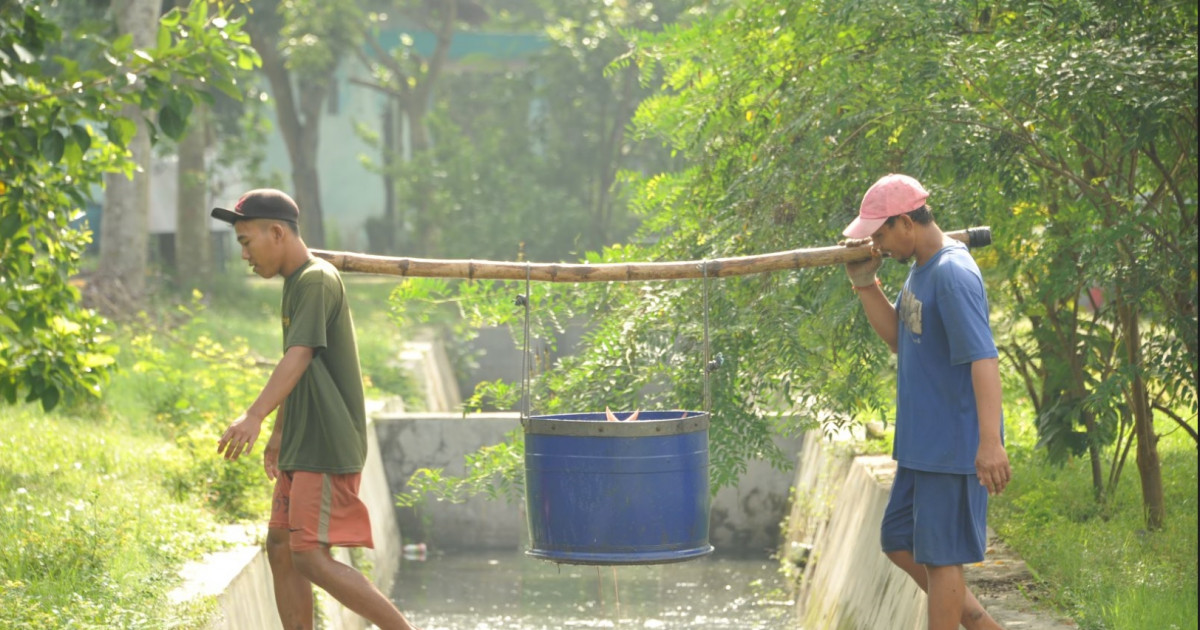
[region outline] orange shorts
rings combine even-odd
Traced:
[[[306,551],[314,549],[319,545],[374,548],[367,506],[358,497],[361,473],[333,474],[304,471],[281,471],[275,485],[269,529],[287,529],[290,533],[290,546],[293,551]]]

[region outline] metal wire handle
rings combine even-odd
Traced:
[[[530,311],[531,269],[530,264],[526,262],[525,293],[516,297],[516,305],[524,307],[524,320],[523,325],[524,337],[523,341],[522,364],[521,421],[523,425],[527,425],[527,421],[530,416],[531,381],[530,364]],[[704,259],[702,263],[703,323],[703,359],[702,368],[704,413],[711,417],[711,404],[710,373],[721,367],[722,357],[712,360],[709,331],[709,293],[710,277],[708,273],[708,260]]]
[[[518,297],[517,303],[524,307],[524,326],[522,378],[522,391],[521,420],[524,425],[530,414],[530,333],[530,277],[531,273],[530,264],[526,262],[525,294]]]
[[[715,368],[711,356],[709,334],[709,288],[708,259],[702,261],[703,325],[703,401],[705,414],[710,416],[711,406],[710,380],[709,375]]]

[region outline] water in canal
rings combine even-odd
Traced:
[[[678,630],[767,630],[795,628],[794,607],[779,573],[777,560],[715,556],[675,564],[615,567],[603,566],[558,565],[514,552],[432,554],[425,561],[404,560],[391,595],[409,619],[423,630],[551,630],[612,628]]]

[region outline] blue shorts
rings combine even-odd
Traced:
[[[883,552],[910,551],[917,563],[933,566],[964,565],[983,561],[986,545],[986,518],[988,495],[986,488],[979,483],[976,474],[955,474],[926,472],[899,467],[896,473],[881,528],[881,543]]]

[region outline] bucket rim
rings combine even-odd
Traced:
[[[714,548],[706,539],[698,546],[686,549],[646,551],[642,550],[618,551],[593,551],[548,549],[535,547],[525,550],[526,555],[536,559],[550,561],[556,564],[585,565],[595,565],[602,566],[668,564],[698,559],[713,554]]]
[[[708,412],[684,410],[665,410],[650,412],[656,414],[664,412],[682,414],[682,417],[661,419],[639,419],[635,421],[624,421],[612,422],[605,420],[605,412],[591,412],[534,416],[522,419],[522,424],[526,434],[593,437],[644,437],[677,435],[705,431],[709,428],[710,418]]]

